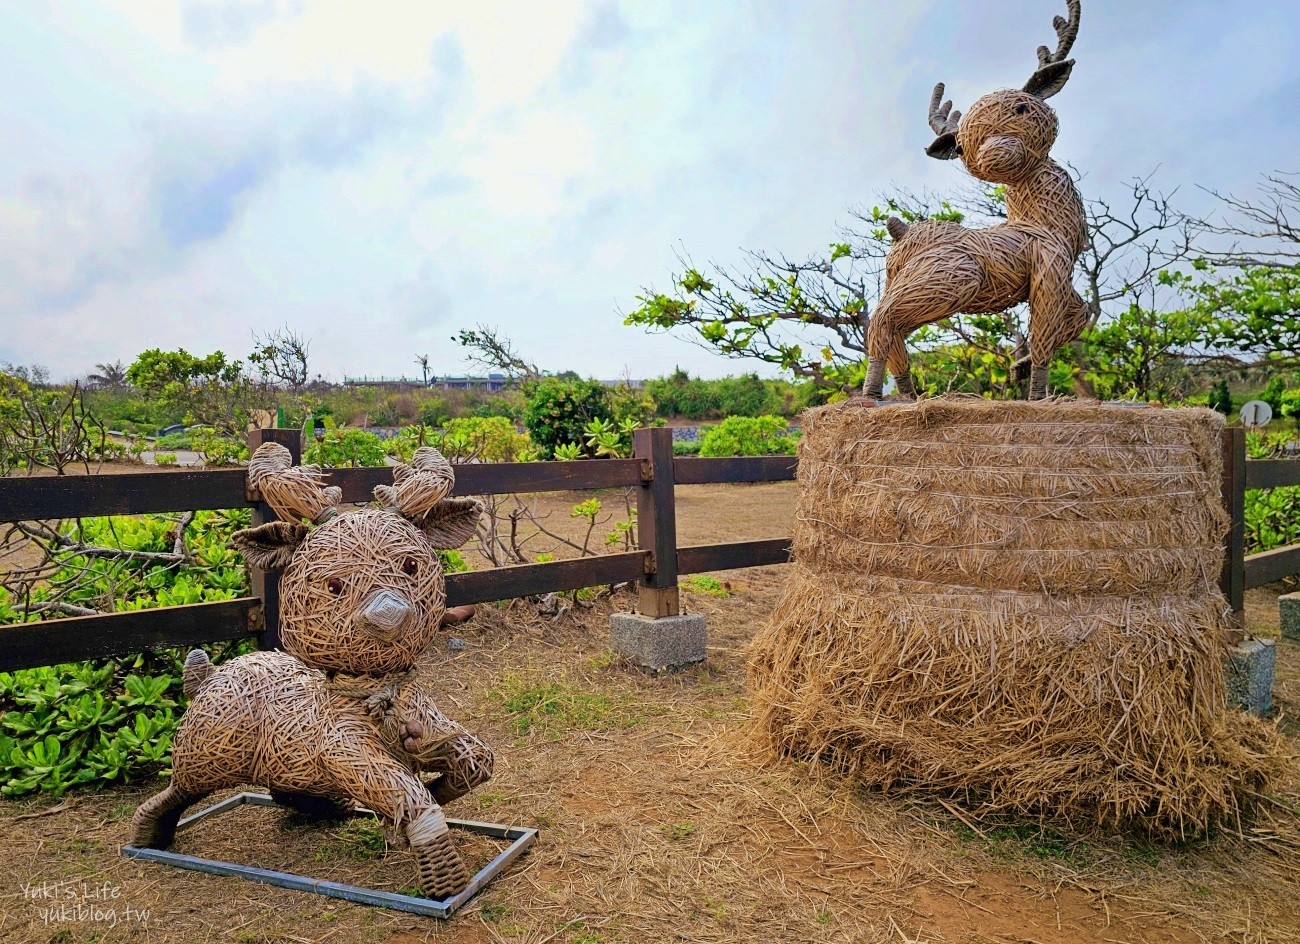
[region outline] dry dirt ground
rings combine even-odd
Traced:
[[[577,607],[556,620],[535,617],[521,607],[483,607],[475,621],[454,631],[464,649],[439,648],[425,669],[447,710],[495,745],[498,760],[495,780],[448,808],[454,817],[542,827],[538,845],[453,920],[443,922],[124,859],[117,854],[134,807],[158,784],[75,795],[64,803],[46,799],[0,802],[0,941],[303,942],[419,941],[596,944],[607,942],[964,942],[968,944],[1300,941],[1300,849],[1295,842],[1300,790],[1288,783],[1262,817],[1209,839],[1173,849],[1130,838],[1069,834],[1033,825],[976,821],[955,807],[903,801],[758,754],[746,740],[745,646],[774,605],[781,567],[718,574],[725,597],[687,589],[684,604],[710,622],[709,661],[694,669],[657,679],[610,660],[604,646],[609,611],[630,605],[625,596]],[[201,824],[177,841],[183,851],[398,891],[415,885],[413,863],[367,819],[321,827],[276,810],[245,807]],[[795,490],[793,484],[681,488],[679,534],[683,544],[787,535]],[[1282,642],[1277,700],[1292,739],[1300,732],[1300,644]],[[1276,602],[1261,591],[1252,596],[1250,614],[1259,631],[1276,633]],[[552,524],[579,525],[567,511],[582,495],[540,498]],[[475,865],[493,854],[491,842],[466,840],[464,850]]]

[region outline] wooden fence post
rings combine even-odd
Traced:
[[[250,579],[252,595],[262,600],[263,628],[257,639],[257,646],[262,649],[279,649],[279,586],[280,574],[276,571],[263,571],[250,565]],[[250,453],[266,442],[276,442],[288,448],[294,465],[300,464],[302,455],[302,430],[265,428],[249,431],[248,438]],[[252,523],[254,527],[277,519],[275,512],[260,500],[254,507],[252,513]]]
[[[1220,586],[1238,623],[1244,620],[1244,527],[1246,469],[1246,430],[1240,426],[1224,429],[1222,444],[1222,474],[1221,491],[1223,504],[1230,517],[1230,527],[1225,538],[1225,558],[1220,579]]]
[[[638,542],[642,550],[650,552],[647,562],[647,571],[638,588],[638,609],[642,616],[656,618],[680,615],[677,562],[673,444],[671,430],[666,428],[644,428],[634,431],[634,457],[640,460],[641,483],[637,496]]]

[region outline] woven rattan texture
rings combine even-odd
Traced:
[[[269,443],[259,448],[250,463],[250,482],[285,520],[236,534],[234,543],[259,567],[287,561],[281,583],[281,636],[285,651],[254,652],[214,668],[200,649],[186,659],[184,688],[191,701],[174,738],[172,783],[136,811],[132,842],[139,846],[169,846],[183,809],[214,791],[243,784],[264,785],[289,805],[327,815],[360,804],[383,816],[412,847],[425,893],[439,898],[460,891],[469,877],[443,822],[440,806],[491,777],[492,753],[481,741],[443,714],[417,681],[416,664],[435,636],[445,609],[445,581],[436,551],[471,535],[482,507],[473,500],[445,498],[455,484],[450,465],[432,449],[420,449],[411,467],[396,467],[393,486],[376,489],[386,508],[337,514],[338,490],[324,485],[324,474],[313,467],[291,467],[286,449]],[[319,523],[313,530],[296,523],[299,518]],[[427,787],[422,773],[440,775]]]
[[[800,495],[791,572],[773,620],[753,643],[751,679],[758,737],[776,753],[821,761],[890,789],[956,798],[980,812],[1003,812],[1136,830],[1161,838],[1185,838],[1238,815],[1268,783],[1276,768],[1272,729],[1227,707],[1223,663],[1227,605],[1217,587],[1226,519],[1219,502],[1221,418],[1207,410],[1131,409],[1076,402],[995,403],[973,398],[940,398],[884,409],[856,400],[808,411],[799,460]]]
[[[942,159],[959,158],[969,172],[980,180],[1006,187],[1007,222],[977,231],[949,222],[922,221],[909,226],[892,217],[887,228],[895,242],[886,259],[886,287],[870,321],[868,337],[869,366],[863,393],[872,400],[881,397],[886,369],[894,377],[900,396],[915,397],[905,338],[918,327],[959,314],[998,312],[1027,301],[1030,309],[1028,355],[1031,368],[1030,399],[1046,395],[1047,368],[1055,351],[1077,338],[1088,322],[1088,308],[1070,282],[1075,262],[1087,243],[1083,203],[1068,172],[1048,156],[1059,130],[1056,114],[1044,101],[1064,85],[1074,61],[1065,59],[1078,31],[1079,0],[1068,0],[1069,20],[1057,17],[1055,25],[1060,41],[1056,51],[1039,48],[1039,69],[1024,90],[1001,90],[982,96],[964,116],[943,99],[944,85],[936,86],[930,108],[931,126],[939,136],[927,152]]]

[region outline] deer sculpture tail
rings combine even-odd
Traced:
[[[204,683],[213,673],[215,669],[206,653],[200,649],[192,649],[185,659],[182,677],[182,685],[185,696],[191,699],[195,697],[201,689]]]

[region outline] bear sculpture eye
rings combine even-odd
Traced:
[[[339,578],[330,578],[327,583],[327,589],[330,594],[334,595],[338,595],[342,592],[343,584]]]
[[[418,562],[413,557],[406,557],[402,564],[402,572],[409,576],[415,576],[419,570]]]
[[[1016,105],[1014,110],[1018,114],[1025,114],[1028,110],[1028,105],[1021,103]]]

